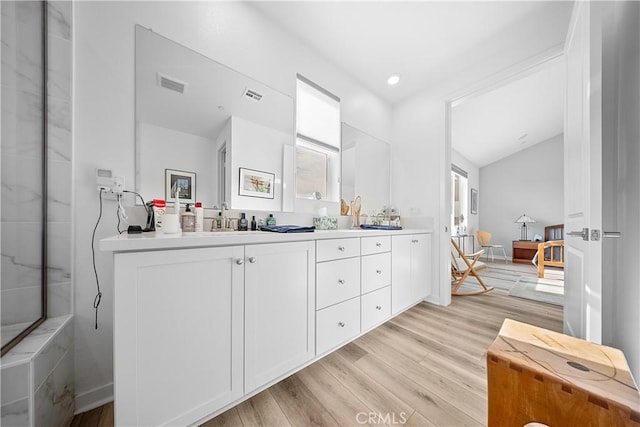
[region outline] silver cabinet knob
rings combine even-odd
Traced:
[[[379,269],[377,270],[376,271],[377,274],[382,274],[382,270]]]
[[[250,263],[254,263],[256,262],[256,258],[254,257],[249,257],[248,259]]]
[[[383,308],[379,305],[377,305],[376,308],[377,310],[381,310]]]
[[[380,242],[376,242],[376,246],[379,247],[383,246],[382,245]]]
[[[345,247],[343,246],[338,246],[338,250],[342,252],[346,251],[345,250]]]
[[[338,279],[338,282],[341,284],[345,284],[345,280],[343,279]]]
[[[338,326],[342,328],[345,327],[345,323],[343,322],[338,322]]]
[[[242,259],[238,259],[235,261],[237,265],[242,265],[244,262],[244,260]]]

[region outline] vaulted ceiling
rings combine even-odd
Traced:
[[[391,1],[329,1],[310,1],[282,2],[261,1],[250,3],[269,19],[363,84],[392,106],[443,83],[461,88],[480,81],[528,59],[554,49],[561,49],[565,39],[573,3],[561,1],[421,1],[413,2]],[[557,75],[558,67],[552,71],[529,77],[518,83],[512,82],[494,94],[476,98],[471,105],[458,107],[458,113],[454,112],[454,135],[453,148],[478,165],[484,165],[511,153],[513,148],[523,149],[562,131],[562,115],[554,115],[562,105],[562,97],[556,96],[563,84],[552,80],[552,75]],[[396,86],[390,86],[385,82],[391,74],[399,74],[402,78]],[[518,128],[502,129],[502,134],[495,133],[500,124],[517,124]],[[520,144],[519,137],[528,133],[526,144]],[[516,107],[509,99],[519,101]]]

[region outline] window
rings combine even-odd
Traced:
[[[340,198],[340,188],[339,183],[341,142],[340,123],[340,102],[339,98],[302,76],[298,75],[297,86],[296,111],[296,198],[319,199],[338,202]]]

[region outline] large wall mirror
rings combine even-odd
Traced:
[[[361,196],[361,213],[369,215],[381,212],[390,202],[390,145],[386,142],[376,138],[346,123],[342,123],[342,171],[341,176],[342,198],[348,205],[356,196]]]
[[[293,210],[294,101],[291,97],[141,26],[136,26],[136,189],[145,199],[174,197],[166,187],[170,174],[191,177],[192,193],[188,199],[202,201],[205,208],[220,207],[224,202],[230,209],[263,210],[272,211]]]

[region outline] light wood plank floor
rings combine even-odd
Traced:
[[[440,307],[422,303],[319,361],[204,424],[204,426],[346,426],[369,425],[448,426],[485,426],[487,417],[485,352],[496,336],[504,318],[510,318],[556,331],[562,331],[562,307],[511,297],[504,290],[496,289],[488,294],[454,298],[450,307]],[[74,417],[72,426],[113,426],[113,405],[109,404]]]

